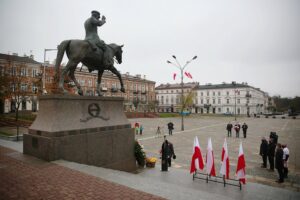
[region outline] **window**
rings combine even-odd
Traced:
[[[229,95],[229,91],[226,91],[226,95]]]
[[[221,94],[220,90],[219,92],[218,90],[218,96],[222,95]]]
[[[250,101],[249,100],[248,98],[246,102],[248,105]]]
[[[218,99],[218,104],[221,104],[221,99]]]
[[[21,91],[27,91],[27,84],[21,84]]]
[[[36,69],[32,69],[32,77],[36,77],[40,74],[38,74],[38,70]]]
[[[24,68],[21,68],[20,75],[22,76],[26,76],[28,74],[26,72],[28,71]]]
[[[166,100],[166,104],[170,103],[169,102],[169,99],[167,95]]]
[[[213,99],[213,104],[215,104],[215,99]]]
[[[36,84],[33,84],[32,87],[32,92],[35,93],[37,92],[38,88]]]
[[[229,104],[229,99],[225,100],[227,101],[227,104]]]
[[[203,104],[203,99],[201,99],[201,104]]]
[[[209,104],[210,100],[209,102],[209,99],[206,99],[207,104]]]
[[[164,104],[164,96],[161,96],[161,104]]]
[[[229,108],[226,109],[227,113],[229,113]]]
[[[213,96],[215,96],[215,91],[213,91]]]
[[[221,108],[218,108],[218,113],[221,113]]]
[[[240,99],[237,99],[237,104],[240,104]]]
[[[209,96],[209,91],[207,91],[207,96]]]
[[[201,96],[203,96],[203,92],[201,92]]]

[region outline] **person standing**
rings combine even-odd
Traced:
[[[233,125],[229,122],[226,127],[227,133],[229,138],[230,137],[232,136],[232,129]]]
[[[234,127],[236,133],[236,137],[239,138],[240,124],[237,122]]]
[[[261,167],[263,168],[267,168],[267,163],[268,147],[268,143],[265,137],[263,137],[261,141],[262,141],[261,145],[260,146],[260,154],[262,157],[263,163]]]
[[[275,158],[275,167],[277,170],[279,175],[279,179],[276,181],[279,183],[283,183],[284,181],[284,176],[283,171],[284,166],[283,155],[284,154],[283,151],[282,147],[280,143],[277,143],[276,153]]]
[[[174,124],[171,122],[170,122],[166,125],[168,126],[169,134],[170,135],[172,135],[172,132],[174,128]]]
[[[142,135],[143,134],[143,130],[144,128],[142,124],[140,126],[140,135]]]
[[[169,145],[168,141],[164,135],[164,141],[161,148],[161,171],[168,171],[168,155],[170,154]]]
[[[159,137],[161,133],[160,125],[159,127],[158,125],[156,133],[156,137]]]
[[[140,131],[139,127],[139,123],[137,121],[135,124],[135,132],[137,136],[139,133],[139,129]]]
[[[272,137],[269,141],[268,148],[268,158],[270,166],[270,171],[274,171],[274,160],[276,145],[273,140]]]
[[[172,143],[168,141],[169,152],[168,159],[168,167],[172,167],[171,166],[172,157],[174,160],[176,157],[175,153],[174,152],[174,147]]]
[[[288,165],[289,153],[289,149],[288,149],[286,144],[284,145],[282,145],[283,151],[284,168],[284,178],[288,178]]]
[[[245,122],[242,126],[243,134],[244,138],[246,138],[248,126]]]

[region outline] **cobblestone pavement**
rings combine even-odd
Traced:
[[[163,199],[163,198],[139,191],[89,175],[55,164],[43,161],[0,146],[0,200],[15,199],[54,199],[103,199],[107,200],[112,199],[137,199],[142,200],[159,199]]]
[[[162,134],[168,135],[167,123],[171,121],[175,124],[175,129],[172,136],[166,136],[174,145],[177,158],[173,163],[173,167],[189,170],[193,147],[193,138],[198,135],[199,142],[202,150],[203,157],[205,155],[208,137],[212,138],[216,167],[216,171],[219,172],[220,166],[221,151],[225,136],[227,139],[231,168],[229,176],[234,177],[237,162],[239,142],[243,142],[243,148],[246,160],[246,173],[248,177],[248,181],[260,183],[273,186],[287,188],[293,190],[300,191],[300,120],[296,119],[248,118],[237,118],[240,123],[246,122],[249,126],[247,138],[243,138],[240,131],[240,138],[236,138],[234,131],[229,139],[225,130],[226,124],[230,121],[234,121],[234,117],[230,117],[192,116],[184,119],[185,131],[181,132],[181,118],[130,119],[131,123],[140,122],[144,127],[144,131],[142,136],[138,135],[136,137],[144,146],[147,156],[151,156],[160,157],[159,150],[163,141],[163,136],[157,138],[155,134],[157,126],[162,126]],[[262,135],[268,138],[271,131],[275,131],[279,136],[279,143],[287,144],[290,151],[289,170],[289,178],[285,180],[285,184],[278,184],[274,181],[278,178],[277,172],[271,172],[266,169],[260,168],[262,160],[259,154],[259,149]]]

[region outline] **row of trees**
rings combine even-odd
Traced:
[[[279,112],[286,112],[288,111],[292,113],[299,112],[300,112],[300,97],[297,96],[293,98],[283,98],[280,96],[274,96],[273,99],[276,106],[276,111]]]

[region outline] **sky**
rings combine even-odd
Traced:
[[[155,81],[157,86],[162,83],[180,83],[180,70],[173,65],[167,63],[167,60],[176,63],[171,55],[175,55],[181,66],[197,54],[197,58],[188,64],[185,70],[193,75],[193,80],[184,76],[184,82],[198,82],[202,85],[208,83],[217,84],[235,81],[239,83],[245,82],[266,92],[270,95],[279,95],[283,97],[289,97],[300,96],[300,33],[300,1],[295,0],[176,0],[36,0],[0,0],[0,53],[17,53],[22,56],[33,54],[36,61],[43,62],[44,58],[44,49],[56,48],[61,41],[69,39],[85,39],[84,21],[91,16],[91,10],[97,10],[106,17],[106,24],[98,28],[99,37],[107,43],[124,44],[123,51],[123,64],[114,66],[122,73],[128,72],[132,75],[140,74],[150,80]],[[57,53],[49,50],[46,55],[46,60],[53,61]],[[173,73],[178,73],[177,78],[173,81]],[[68,61],[65,55],[64,62]]]

